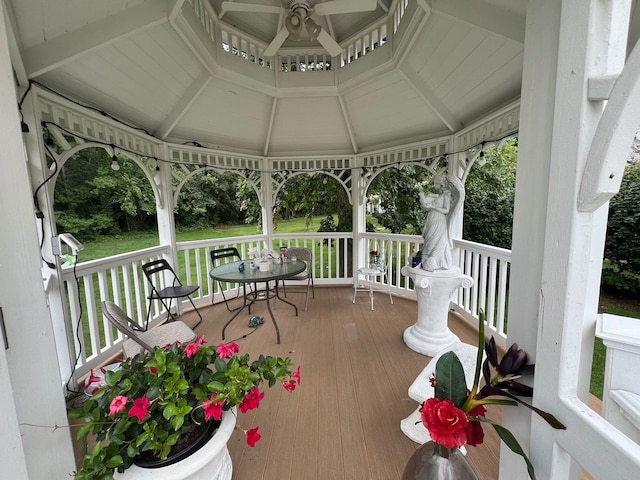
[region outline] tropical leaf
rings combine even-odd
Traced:
[[[504,396],[510,398],[514,401],[530,409],[534,412],[541,416],[549,425],[556,429],[566,429],[566,426],[556,419],[553,415],[534,406],[524,401],[519,397],[508,392],[491,386],[488,390],[488,395],[495,395]],[[491,401],[483,400],[483,403],[495,403]]]
[[[531,480],[536,480],[534,467],[517,440],[509,430],[489,419],[485,417],[478,417],[478,420],[492,425],[495,430],[504,443],[515,453],[523,457],[526,463],[529,476]]]
[[[464,370],[460,360],[454,352],[449,351],[442,355],[436,364],[436,374],[435,397],[441,399],[449,399],[460,409],[466,401],[468,394]]]

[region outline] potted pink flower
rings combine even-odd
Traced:
[[[201,336],[192,343],[167,345],[125,360],[117,370],[105,372],[104,385],[96,390],[90,387],[92,394],[82,406],[69,409],[69,417],[84,419],[78,434],[79,438],[93,433],[97,444],[84,458],[82,465],[75,475],[78,480],[110,480],[116,471],[123,472],[135,464],[151,468],[173,463],[194,452],[211,438],[225,416],[258,408],[264,396],[261,386],[265,384],[271,387],[279,383],[288,391],[293,391],[300,383],[300,368],[293,369],[291,359],[261,355],[258,359],[251,361],[249,355],[240,355],[236,343],[222,344],[214,348],[207,345]],[[246,430],[236,425],[235,429],[242,431],[249,446],[254,447],[261,437],[257,426]],[[90,382],[98,378],[91,377]]]

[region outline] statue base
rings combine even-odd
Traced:
[[[473,284],[473,279],[461,273],[459,268],[455,267],[447,270],[429,271],[419,268],[409,267],[408,265],[401,268],[401,274],[410,277],[413,281],[417,296],[418,308],[418,318],[415,324],[404,331],[403,338],[406,345],[414,351],[427,356],[435,356],[438,352],[461,340],[448,328],[448,315],[451,296],[459,287],[470,288]]]

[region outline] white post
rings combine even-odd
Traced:
[[[368,258],[368,252],[365,253],[363,247],[364,243],[361,240],[361,234],[366,231],[366,207],[365,190],[366,180],[362,174],[362,168],[357,168],[353,170],[352,181],[352,230],[354,236],[352,246],[352,256],[353,260],[352,265],[353,285],[357,287],[358,277],[357,272],[358,268],[364,266]],[[354,161],[356,166],[362,166],[362,157],[355,156]]]
[[[12,168],[0,175],[0,223],[2,230],[0,237],[0,303],[8,348],[1,342],[0,367],[0,409],[3,413],[0,437],[0,463],[3,477],[17,480],[55,478],[67,478],[75,468],[70,433],[64,426],[68,424],[51,320],[43,286],[38,235],[35,222],[23,220],[33,217],[33,200],[17,106],[18,102],[8,48],[8,41],[4,18],[4,3],[0,1],[0,113],[0,146],[0,162],[7,166],[11,162]]]
[[[266,156],[262,163],[262,169],[266,171],[261,172],[261,189],[258,193],[261,197],[259,200],[262,207],[262,226],[263,234],[266,235],[265,248],[271,250],[273,243],[273,236],[274,232],[273,225],[273,183],[272,176],[270,172],[272,168],[272,163]]]
[[[536,366],[533,404],[554,414],[569,427],[564,431],[553,430],[524,408],[503,408],[503,423],[518,438],[534,464],[538,479],[579,479],[580,463],[597,477],[606,478],[632,478],[621,473],[623,461],[614,475],[615,465],[604,464],[588,451],[597,451],[601,458],[622,458],[613,442],[616,433],[610,432],[607,439],[596,434],[597,415],[585,414],[587,397],[607,212],[605,207],[593,213],[578,213],[577,198],[591,140],[602,111],[602,104],[588,101],[587,86],[589,77],[615,72],[621,65],[609,61],[607,48],[624,48],[618,40],[627,33],[624,29],[611,29],[606,25],[607,11],[615,1],[545,0],[528,3],[523,78],[510,288],[508,344],[515,341],[528,352]],[[501,449],[500,478],[527,478],[524,462],[503,444]]]

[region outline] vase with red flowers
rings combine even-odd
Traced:
[[[475,446],[482,444],[484,439],[483,423],[493,427],[502,441],[515,453],[523,457],[530,479],[536,480],[534,468],[525,452],[511,432],[486,416],[486,405],[514,406],[523,405],[538,414],[553,428],[562,429],[567,428],[552,415],[533,406],[521,398],[533,396],[533,388],[518,381],[522,375],[533,372],[535,366],[527,364],[527,354],[514,343],[499,361],[497,347],[493,337],[485,345],[484,336],[484,315],[480,313],[478,352],[473,387],[468,389],[462,364],[454,352],[445,352],[436,363],[435,375],[430,380],[434,385],[435,396],[425,401],[421,406],[421,420],[432,438],[416,450],[405,468],[402,480],[472,480],[478,478],[460,450],[464,445]],[[484,384],[480,387],[481,370]],[[487,353],[483,364],[483,351]]]
[[[266,383],[270,388],[280,382],[286,391],[293,391],[300,382],[300,368],[293,369],[291,359],[261,355],[252,362],[248,354],[241,355],[236,343],[221,344],[216,347],[206,345],[201,337],[188,344],[176,343],[157,348],[124,360],[117,369],[105,371],[103,385],[96,389],[91,388],[91,395],[82,405],[69,410],[69,417],[83,419],[78,434],[79,438],[92,434],[95,439],[95,446],[89,450],[75,476],[76,480],[111,480],[114,476],[118,478],[188,478],[231,479],[231,467],[225,442],[234,430],[242,431],[249,447],[254,447],[261,437],[257,426],[246,430],[236,425],[236,414],[258,408],[265,394],[260,387]],[[194,460],[195,456],[203,456],[202,451],[211,450],[216,436],[220,433],[227,436],[222,445],[222,460],[228,463],[223,474],[215,467],[204,466],[206,459]],[[192,476],[185,475],[185,467],[171,467],[176,462],[180,462],[186,456],[189,467],[199,468]],[[157,470],[151,473],[130,474],[140,468]],[[217,473],[204,475],[201,469],[216,470]],[[181,470],[178,476],[172,476],[171,470]]]

